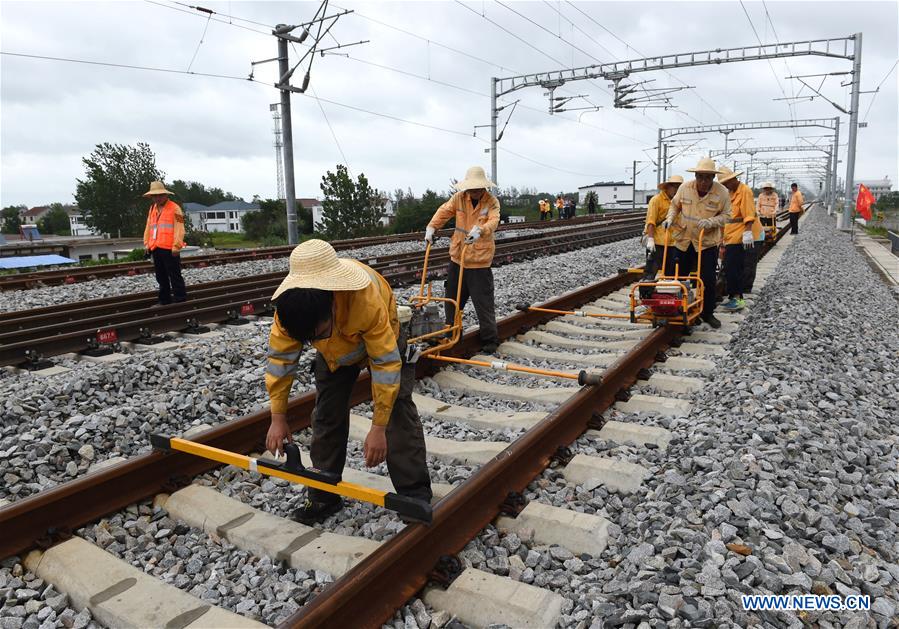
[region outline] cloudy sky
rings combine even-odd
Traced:
[[[322,44],[326,46],[370,40],[314,59],[309,92],[292,96],[297,196],[319,196],[320,175],[342,162],[381,189],[444,190],[473,163],[489,169],[488,130],[473,127],[490,123],[490,78],[673,53],[863,34],[862,88],[880,93],[861,95],[861,118],[869,125],[859,132],[856,179],[888,177],[897,182],[897,2],[557,2],[351,2],[339,0],[328,11],[356,10],[340,18]],[[167,180],[183,179],[223,188],[249,200],[252,196],[275,197],[276,177],[270,104],[278,101],[274,63],[255,65],[254,81],[247,81],[252,63],[276,56],[272,24],[309,21],[319,4],[303,2],[199,2],[216,13],[212,17],[189,7],[197,0],[125,2],[4,2],[0,3],[0,156],[2,205],[71,202],[77,179],[83,175],[82,159],[99,143],[149,143]],[[500,100],[507,103],[520,99],[500,143],[498,177],[500,185],[560,192],[600,180],[629,180],[632,160],[638,160],[638,185],[648,187],[656,181],[652,165],[658,129],[703,124],[833,117],[840,114],[827,100],[773,100],[813,94],[790,76],[850,71],[849,61],[817,56],[634,74],[650,88],[691,87],[669,95],[677,109],[615,109],[608,80],[573,81],[556,90],[556,96],[578,96],[567,107],[603,107],[549,116],[545,89],[527,87]],[[784,146],[822,142],[823,128],[733,132],[729,145]],[[724,148],[723,135],[681,136],[699,142],[673,163],[673,173],[695,164],[701,153]],[[841,107],[850,107],[845,75],[803,79]],[[842,115],[841,160],[845,155],[848,116]],[[771,153],[770,158],[807,156],[813,153]],[[104,65],[115,64],[172,70],[167,72]],[[512,107],[500,113],[501,126]]]

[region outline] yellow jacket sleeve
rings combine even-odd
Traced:
[[[650,201],[647,210],[644,230],[643,232],[644,234],[648,232],[648,227],[652,224],[655,228],[656,222],[656,216],[658,209],[658,196],[653,196]]]
[[[372,424],[382,426],[387,426],[400,388],[402,363],[395,334],[390,323],[387,307],[382,303],[377,306],[373,305],[367,308],[367,319],[366,328],[362,333],[362,339],[368,356],[372,387],[373,413]]]
[[[438,208],[428,225],[436,230],[442,228],[449,220],[449,219],[454,217],[457,209],[457,199],[460,193],[456,193]]]
[[[742,191],[744,198],[742,205],[744,228],[748,224],[750,225],[755,222],[757,214],[754,196],[750,187],[746,185]]]
[[[179,207],[175,210],[174,223],[174,228],[172,249],[173,253],[178,253],[184,246],[185,227],[184,222],[184,217],[182,209]]]
[[[485,221],[481,225],[481,237],[492,237],[499,224],[500,218],[500,201],[495,197],[493,197],[487,209],[488,213]]]
[[[669,220],[673,225],[677,216],[681,211],[681,206],[682,200],[681,192],[682,188],[679,188],[678,191],[672,199],[669,208],[666,219]]]
[[[290,337],[282,327],[276,312],[270,333],[269,346],[267,354],[267,363],[265,375],[265,383],[269,396],[272,413],[285,413],[292,384],[294,380],[302,347],[301,343]]]

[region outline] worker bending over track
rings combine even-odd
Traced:
[[[661,267],[664,254],[664,249],[668,231],[661,225],[667,217],[671,201],[684,180],[682,176],[674,175],[665,181],[658,184],[659,193],[652,197],[648,206],[643,241],[647,252],[653,256],[653,262],[656,269]],[[672,276],[674,272],[675,261],[673,255],[669,255],[665,262],[665,268],[661,270],[667,276]]]
[[[739,181],[740,172],[735,172],[723,166],[719,168],[718,182],[730,192],[731,213],[729,222],[724,228],[725,255],[724,260],[726,287],[729,299],[722,307],[727,310],[734,311],[742,310],[745,306],[743,291],[746,258],[753,256],[755,240],[754,226],[756,222],[755,200],[752,190],[746,184]]]
[[[494,284],[491,266],[495,251],[494,234],[500,219],[500,203],[487,189],[496,185],[487,179],[482,167],[470,167],[467,172],[465,178],[455,186],[458,191],[438,209],[427,226],[425,240],[431,243],[436,230],[442,228],[450,218],[455,218],[455,227],[450,246],[450,263],[445,284],[445,296],[455,296],[457,292],[463,241],[468,241],[459,307],[463,312],[469,297],[473,301],[479,324],[482,349],[486,354],[496,352],[499,341],[495,312]],[[453,324],[456,309],[448,301],[445,305],[445,318],[448,326]]]
[[[721,323],[713,314],[716,303],[716,284],[718,247],[722,239],[721,228],[730,220],[730,196],[726,188],[714,180],[714,176],[720,172],[711,158],[701,158],[696,168],[686,170],[695,173],[695,179],[682,185],[672,199],[667,218],[662,225],[667,229],[673,228],[672,239],[677,250],[676,259],[679,274],[687,274],[696,271],[699,256],[697,252],[702,248],[701,277],[704,287],[702,320],[714,328],[719,328]],[[700,230],[705,230],[701,246],[699,240]]]
[[[322,240],[310,240],[297,246],[290,256],[290,272],[272,296],[276,311],[270,335],[265,383],[271,400],[271,424],[265,441],[269,452],[277,452],[285,441],[292,441],[286,415],[288,399],[303,343],[311,343],[317,351],[314,361],[316,402],[312,417],[312,441],[310,452],[313,465],[320,470],[340,474],[344,468],[349,430],[351,392],[362,368],[370,370],[373,407],[372,424],[363,446],[367,466],[376,466],[385,460],[396,493],[428,502],[432,498],[423,430],[412,396],[416,365],[405,362],[406,340],[400,328],[393,290],[380,274],[358,261],[338,258],[332,246]],[[297,520],[307,525],[324,519],[342,509],[342,498],[325,491],[309,488],[305,504],[294,513]]]

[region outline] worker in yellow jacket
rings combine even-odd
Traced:
[[[768,228],[773,229],[776,225],[776,217],[777,211],[780,205],[780,200],[773,183],[769,181],[765,181],[761,185],[762,190],[757,198],[757,213],[761,219],[762,225],[768,232]]]
[[[669,232],[662,225],[667,216],[671,201],[684,180],[681,176],[673,175],[665,181],[658,184],[659,193],[652,197],[648,206],[644,231],[643,243],[648,253],[653,255],[654,266],[660,270],[664,254],[664,249]],[[669,250],[663,271],[665,275],[674,275],[674,249],[673,240],[669,244]]]
[[[730,192],[713,178],[720,172],[712,159],[703,156],[695,167],[686,171],[695,173],[695,179],[681,185],[671,201],[668,216],[662,225],[667,229],[673,228],[671,237],[674,241],[676,249],[676,262],[680,274],[685,275],[694,272],[699,265],[704,289],[702,319],[713,328],[720,328],[721,322],[715,317],[718,248],[722,238],[721,227],[730,221]],[[703,236],[700,242],[700,232]]]
[[[293,441],[286,419],[287,403],[303,344],[311,344],[317,351],[314,361],[316,403],[312,418],[312,439],[310,453],[313,465],[320,470],[341,474],[345,463],[350,416],[349,399],[361,369],[370,369],[373,407],[372,424],[363,446],[366,465],[374,467],[386,459],[389,473],[397,493],[428,502],[432,497],[422,425],[412,397],[416,368],[404,360],[406,340],[400,328],[393,290],[380,274],[358,261],[338,258],[332,246],[322,240],[309,240],[296,247],[290,257],[290,272],[272,296],[276,311],[270,334],[265,381],[271,404],[271,424],[265,441],[269,452],[279,451],[285,441]],[[342,509],[341,497],[324,491],[307,487],[307,501],[293,516],[305,525],[320,521]]]
[[[548,219],[547,213],[549,209],[547,201],[541,198],[538,203],[540,216],[540,220],[544,221]]]
[[[450,251],[451,260],[445,284],[445,296],[454,299],[458,289],[463,242],[467,244],[462,280],[461,301],[459,307],[463,310],[470,296],[477,313],[482,350],[488,354],[496,351],[499,341],[495,312],[493,275],[491,267],[495,250],[494,234],[500,219],[500,202],[487,189],[495,186],[486,176],[483,168],[476,166],[468,169],[465,178],[455,186],[458,191],[437,210],[427,226],[425,240],[432,243],[435,231],[443,227],[451,218],[455,220],[455,229],[451,240]],[[448,325],[452,325],[455,315],[455,308],[448,301],[445,305],[445,316]]]
[[[792,235],[798,234],[798,221],[803,210],[802,205],[805,202],[803,196],[796,183],[791,183],[791,195],[789,209],[788,207],[791,232]]]
[[[724,226],[725,255],[724,259],[726,286],[729,299],[722,307],[730,311],[738,311],[745,307],[743,284],[745,269],[745,252],[754,250],[755,236],[753,229],[757,220],[755,202],[751,188],[738,180],[743,173],[721,166],[717,181],[730,191],[731,216],[728,224]]]

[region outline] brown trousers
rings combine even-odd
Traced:
[[[313,466],[324,471],[342,473],[346,459],[350,414],[349,400],[362,365],[343,366],[332,373],[322,355],[317,353],[314,364],[314,371],[316,386],[316,403],[312,418],[313,437],[310,452]],[[400,389],[386,430],[388,471],[396,492],[402,495],[428,501],[432,498],[423,429],[417,409],[412,399],[415,377],[415,365],[403,362]],[[315,502],[326,502],[338,499],[337,495],[307,487],[308,497]],[[401,355],[405,353],[405,338],[398,343]]]

